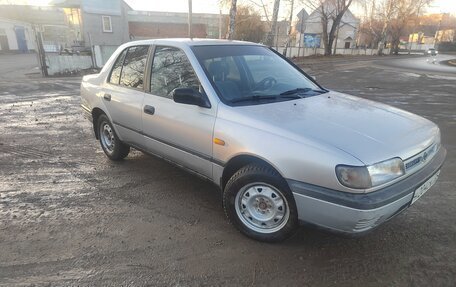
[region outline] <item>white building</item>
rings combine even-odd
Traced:
[[[33,30],[31,25],[27,23],[19,21],[4,18],[0,18],[0,53],[15,52],[20,52],[24,53],[31,50],[35,50],[35,42]]]
[[[296,26],[296,30],[298,31],[297,38],[297,45],[298,47],[301,40],[301,47],[319,48],[323,48],[324,44],[321,38],[322,38],[323,26],[321,20],[321,7],[312,12],[309,16],[303,8],[298,15],[299,20]],[[354,16],[350,10],[347,10],[343,17],[336,33],[337,39],[335,39],[334,44],[339,48],[353,48],[356,43],[356,38],[359,25],[359,20]],[[328,28],[328,34],[333,22],[329,19]]]

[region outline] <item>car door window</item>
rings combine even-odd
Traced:
[[[118,83],[119,85],[120,76],[122,68],[123,63],[125,58],[126,52],[127,54],[127,49],[125,49],[118,57],[116,60],[116,62],[114,64],[110,75],[109,82],[117,85]]]
[[[133,88],[142,89],[144,84],[144,73],[148,52],[149,46],[135,46],[129,48],[125,58],[123,66],[121,72],[120,81],[120,85],[126,87]]]
[[[155,50],[151,76],[151,85],[150,89],[152,94],[163,97],[172,98],[172,91],[177,88],[192,88],[196,90],[200,90],[200,83],[188,59],[183,51],[177,48],[161,46],[157,46]]]

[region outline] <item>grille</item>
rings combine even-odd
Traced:
[[[416,155],[408,159],[404,162],[405,168],[406,173],[411,172],[416,169],[423,166],[427,162],[436,154],[437,148],[437,146],[438,145],[434,144],[429,147]]]

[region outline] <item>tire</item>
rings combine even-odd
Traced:
[[[269,167],[256,164],[252,164],[243,167],[239,170],[231,177],[226,186],[223,193],[223,205],[225,213],[229,221],[242,233],[247,236],[256,240],[267,242],[280,242],[290,237],[297,230],[298,224],[298,217],[296,205],[293,195],[286,182],[276,171]]]
[[[114,161],[118,161],[123,159],[129,154],[130,148],[129,146],[121,142],[114,130],[112,125],[107,116],[103,114],[98,119],[97,123],[98,135],[101,147],[108,158]]]

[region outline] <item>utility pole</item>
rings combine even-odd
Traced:
[[[188,0],[189,11],[188,14],[188,37],[191,38],[192,38],[192,0]]]
[[[274,32],[276,32],[277,26],[278,28],[277,21],[280,5],[280,0],[275,0],[274,3],[273,14],[272,18],[272,22],[270,31],[267,35],[266,41],[266,45],[272,47],[274,44]],[[275,35],[278,37],[278,34]]]

